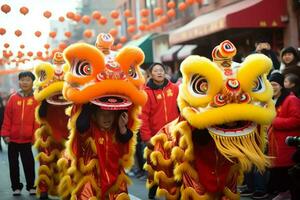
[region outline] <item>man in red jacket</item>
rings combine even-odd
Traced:
[[[13,191],[13,195],[17,196],[21,195],[21,191],[23,187],[23,183],[20,183],[19,170],[19,161],[18,159],[20,154],[24,170],[27,185],[26,186],[27,191],[28,189],[30,195],[35,195],[36,192],[34,186],[35,175],[34,160],[32,151],[31,147],[34,140],[34,133],[37,126],[35,119],[35,109],[37,105],[37,101],[34,99],[32,87],[33,87],[33,82],[35,78],[33,74],[29,71],[25,71],[18,74],[20,91],[11,95],[7,103],[5,110],[4,116],[4,120],[1,131],[1,135],[8,144],[8,156],[10,173],[11,185]]]
[[[155,63],[150,66],[149,70],[151,77],[147,83],[145,88],[148,98],[146,105],[143,107],[141,117],[142,121],[142,125],[140,131],[142,141],[148,143],[149,141],[163,126],[177,118],[179,115],[179,111],[177,106],[178,86],[172,83],[167,79],[165,78],[166,72],[165,67],[160,63]],[[151,187],[148,195],[149,199],[154,199],[157,187]]]

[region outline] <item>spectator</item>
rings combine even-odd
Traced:
[[[34,133],[38,125],[35,122],[35,109],[38,103],[35,100],[33,96],[33,82],[35,78],[33,74],[29,71],[25,71],[18,74],[20,91],[11,95],[8,101],[5,109],[4,120],[2,127],[1,134],[4,138],[4,139],[8,144],[8,155],[10,175],[11,183],[11,187],[13,191],[13,196],[19,196],[24,185],[20,182],[19,171],[19,154],[20,154],[23,167],[27,184],[26,188],[29,192],[30,195],[35,195],[36,191],[34,185],[35,177],[35,173],[34,160],[32,150],[32,144],[34,141]]]
[[[257,53],[261,53],[267,56],[271,59],[273,64],[273,67],[272,71],[275,70],[279,70],[280,66],[280,62],[278,61],[276,53],[271,49],[271,45],[269,44],[268,40],[265,39],[261,39],[260,41],[256,43],[256,48],[255,52]]]
[[[272,192],[276,191],[280,193],[273,200],[281,200],[290,198],[290,190],[291,184],[290,179],[288,173],[288,169],[292,167],[294,164],[292,157],[296,150],[296,147],[290,147],[285,144],[285,140],[287,136],[300,136],[300,100],[291,93],[285,90],[284,85],[284,79],[283,75],[278,72],[271,74],[270,81],[273,88],[273,98],[276,103],[275,104],[277,114],[271,125],[268,132],[269,150],[268,152],[272,159],[270,160],[272,161],[270,170],[269,191]]]
[[[179,115],[179,111],[177,106],[178,86],[170,82],[166,77],[166,70],[163,64],[159,63],[154,63],[150,66],[149,70],[151,78],[149,80],[145,88],[148,98],[146,105],[143,108],[141,116],[142,124],[140,132],[142,141],[148,143],[149,141],[163,126],[177,118]],[[157,186],[153,186],[155,187],[150,188],[148,195],[149,199],[155,199],[156,189],[157,191]]]
[[[3,123],[4,113],[4,106],[2,97],[0,95],[0,131],[1,133],[1,128]],[[0,138],[0,151],[2,151],[1,136]]]
[[[284,83],[284,87],[289,91],[295,93],[293,94],[299,98],[300,94],[300,81],[299,77],[295,74],[291,73],[285,75]]]
[[[290,73],[294,73],[295,74],[299,77],[300,77],[300,71],[299,58],[298,53],[296,49],[292,47],[286,47],[288,48],[284,48],[281,52],[281,59],[282,65],[280,69],[281,72],[285,75]]]

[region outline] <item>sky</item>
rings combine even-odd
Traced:
[[[47,42],[48,36],[50,30],[49,23],[50,20],[58,20],[59,15],[65,17],[67,12],[71,11],[75,12],[77,5],[80,0],[0,0],[0,7],[4,4],[8,4],[11,8],[10,12],[6,14],[0,10],[0,28],[5,28],[6,30],[5,35],[0,35],[0,51],[1,55],[4,48],[4,43],[9,43],[10,48],[13,52],[17,52],[20,48],[21,43],[25,45],[24,52],[32,51],[35,52],[41,50]],[[20,13],[19,9],[25,5],[30,11],[25,16]],[[43,14],[45,10],[49,10],[52,14],[50,19],[45,18]],[[21,30],[23,34],[19,37],[17,37],[14,32],[18,29]],[[34,35],[35,31],[40,31],[43,33],[39,38]]]

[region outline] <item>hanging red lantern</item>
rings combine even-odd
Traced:
[[[149,16],[149,12],[150,13],[148,9],[143,9],[140,11],[140,15],[143,17],[145,17]]]
[[[56,36],[56,32],[55,31],[51,31],[49,34],[49,35],[51,38],[55,38]]]
[[[135,32],[136,29],[135,26],[131,25],[132,26],[128,26],[127,31],[128,33],[132,33]]]
[[[5,43],[4,46],[5,48],[9,48],[10,45],[7,43]]]
[[[44,43],[44,48],[47,49],[51,48],[50,47],[50,46],[47,42],[45,45]]]
[[[185,2],[189,5],[191,5],[196,1],[192,0],[185,0]]]
[[[139,34],[136,34],[131,37],[133,38],[131,39],[136,40],[141,36]]]
[[[29,57],[33,56],[33,52],[29,51],[28,53],[27,51],[27,56],[29,56]]]
[[[144,17],[142,18],[141,19],[142,23],[147,24],[148,24],[149,21],[148,18]]]
[[[42,57],[42,54],[44,54],[40,51],[39,51],[36,53],[37,57]]]
[[[57,19],[61,22],[64,22],[65,18],[62,16],[61,16]]]
[[[36,37],[40,37],[41,36],[41,32],[39,31],[37,31],[34,33]]]
[[[69,19],[73,19],[75,15],[73,12],[67,12],[66,17]]]
[[[178,5],[178,9],[181,11],[182,11],[186,10],[187,6],[186,3],[182,2]]]
[[[105,25],[107,22],[107,18],[106,18],[102,16],[98,22],[103,25]]]
[[[69,31],[65,32],[64,35],[68,38],[70,38],[72,35],[73,34]]]
[[[6,33],[6,29],[4,28],[0,28],[0,35],[4,35]]]
[[[113,28],[109,30],[109,34],[113,36],[114,37],[116,37],[118,35],[118,31],[115,29]]]
[[[131,17],[131,11],[128,9],[126,9],[123,14],[124,14],[125,17]]]
[[[30,10],[26,7],[24,6],[22,7],[21,7],[19,11],[20,11],[21,14],[26,15],[29,11]]]
[[[163,9],[159,7],[158,7],[154,9],[154,14],[157,16],[159,16],[163,14]]]
[[[45,11],[43,14],[44,17],[48,19],[52,16],[52,13],[49,11]]]
[[[22,43],[20,46],[21,49],[24,49],[25,47],[24,43],[23,45]]]
[[[170,9],[175,8],[176,7],[176,3],[174,1],[170,1],[167,3],[167,7]]]
[[[168,17],[165,15],[160,18],[160,19],[162,23],[163,25],[163,23],[167,23],[168,21]]]
[[[87,38],[91,38],[93,36],[93,32],[89,29],[86,29],[83,34],[83,36]]]
[[[22,31],[20,30],[16,30],[15,33],[16,36],[18,37],[22,35]]]
[[[17,57],[20,58],[22,58],[24,54],[20,51],[17,52]]]
[[[68,45],[64,42],[60,42],[58,48],[59,46],[59,48],[62,52],[67,46]]]
[[[90,22],[91,21],[89,16],[85,15],[82,17],[82,19],[83,23],[88,25]]]
[[[94,11],[92,14],[92,18],[95,20],[99,20],[101,17],[101,13],[98,11]]]
[[[136,19],[134,17],[131,17],[127,18],[127,23],[131,25],[137,24],[136,23]]]
[[[77,14],[75,14],[73,18],[74,21],[79,22],[81,19],[81,15]]]
[[[141,31],[145,31],[146,29],[146,25],[142,24],[140,25],[139,26],[139,30]]]
[[[127,40],[126,36],[121,36],[119,40],[120,40],[121,43],[125,43]]]
[[[167,11],[167,13],[168,17],[172,18],[176,16],[176,12],[175,9],[171,9]]]
[[[119,12],[116,10],[112,10],[110,14],[110,17],[114,19],[117,19],[119,16]]]
[[[116,45],[116,49],[121,49],[123,45],[120,43],[119,43]]]
[[[114,22],[115,26],[120,26],[121,24],[121,20],[120,19],[116,19]]]
[[[6,14],[11,11],[11,7],[7,4],[3,4],[1,7],[1,11],[5,13]]]

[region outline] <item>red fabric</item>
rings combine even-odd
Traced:
[[[1,131],[1,135],[9,137],[11,142],[20,143],[25,143],[34,142],[34,131],[38,128],[38,124],[35,121],[35,108],[37,107],[38,103],[33,96],[23,97],[17,93],[11,95],[8,101],[5,109],[4,120]]]
[[[219,153],[213,141],[212,140],[209,144],[201,146],[194,143],[194,148],[195,162],[196,170],[198,173],[199,181],[209,193],[214,193],[223,191],[226,184],[228,174],[232,165],[226,158]]]
[[[269,130],[269,155],[276,157],[272,161],[273,167],[280,167],[291,166],[294,164],[291,157],[296,150],[296,147],[291,147],[284,143],[287,136],[300,136],[300,101],[297,97],[292,94],[290,94],[277,109],[277,115],[273,121],[270,129]]]
[[[142,121],[142,125],[140,130],[142,141],[149,141],[163,126],[177,118],[179,115],[178,107],[177,106],[178,86],[174,84],[169,81],[169,82],[163,89],[159,89],[155,90],[151,88],[146,86],[145,88],[148,98],[146,105],[143,107],[141,117]]]

